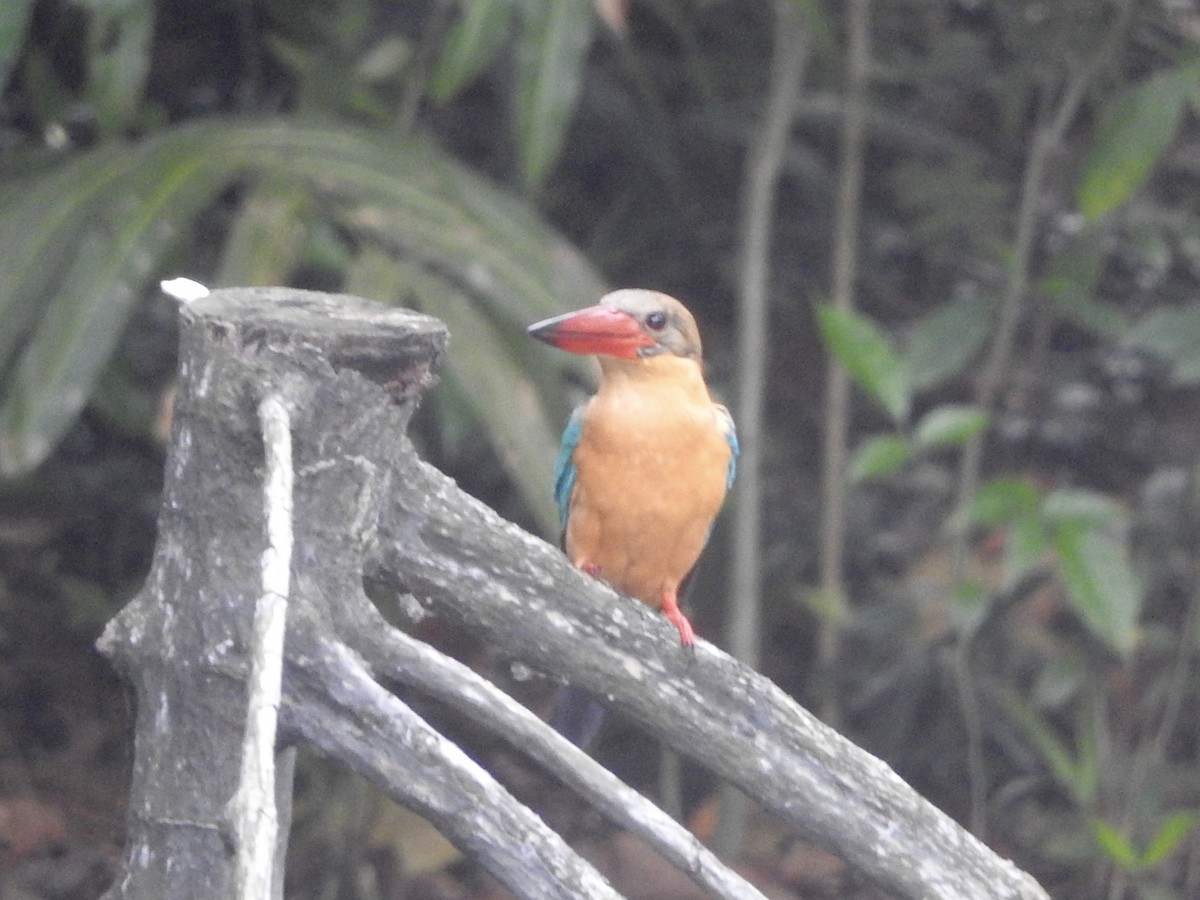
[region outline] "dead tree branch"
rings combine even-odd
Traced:
[[[692,661],[680,653],[661,619],[574,570],[557,550],[506,522],[416,457],[404,431],[446,339],[437,320],[352,299],[289,290],[220,291],[184,309],[178,397],[155,563],[143,592],[109,625],[100,643],[137,690],[136,754],[125,871],[110,897],[232,897],[239,837],[228,818],[227,803],[239,790],[249,698],[248,654],[268,532],[263,498],[266,452],[257,412],[264,396],[276,395],[290,412],[295,480],[290,585],[279,726],[283,742],[307,741],[369,778],[385,792],[425,815],[517,895],[538,898],[613,897],[612,888],[533,813],[383,685],[400,683],[464,711],[588,796],[603,813],[641,835],[717,897],[761,896],[677,827],[508,698],[461,666],[386,625],[363,591],[428,608],[464,624],[508,656],[612,700],[681,752],[700,761],[895,893],[910,897],[1045,897],[1033,881],[994,854],[908,788],[889,768],[823,726],[762,677],[703,642]]]

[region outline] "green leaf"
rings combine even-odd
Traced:
[[[397,35],[383,38],[367,49],[354,67],[355,77],[369,84],[385,82],[400,75],[412,57],[412,47],[406,38]]]
[[[1123,336],[1122,341],[1126,345],[1143,349],[1170,364],[1172,377],[1177,384],[1190,385],[1200,384],[1200,310],[1190,307],[1182,307],[1156,310],[1143,317]]]
[[[1063,320],[1105,337],[1117,340],[1128,327],[1121,310],[1097,296],[1097,287],[1109,255],[1107,242],[1100,227],[1086,225],[1070,236],[1050,259],[1047,273],[1038,285],[1053,313]]]
[[[1133,872],[1141,867],[1139,858],[1129,839],[1119,832],[1115,827],[1100,819],[1096,819],[1093,823],[1093,834],[1096,842],[1100,847],[1116,865],[1126,872]]]
[[[1006,538],[1004,561],[1004,578],[1003,583],[1006,588],[1014,585],[1027,574],[1042,564],[1051,546],[1048,532],[1041,517],[1033,513],[1020,516],[1013,521]]]
[[[0,209],[0,362],[17,366],[0,402],[0,466],[10,473],[26,471],[41,459],[83,405],[134,301],[163,266],[167,251],[214,194],[247,173],[270,172],[334,220],[328,226],[437,272],[471,296],[511,344],[520,347],[528,376],[544,392],[561,389],[560,373],[588,382],[593,376],[589,360],[536,347],[524,336],[524,325],[603,295],[606,287],[583,257],[524,202],[454,162],[433,144],[415,139],[400,143],[377,134],[340,127],[321,128],[272,123],[234,123],[211,120],[184,128],[170,129],[139,143],[112,143],[73,158],[44,178],[7,186],[11,200]],[[542,486],[551,484],[551,468],[547,465]]]
[[[1196,823],[1196,817],[1191,814],[1177,811],[1167,816],[1154,837],[1141,855],[1141,863],[1147,867],[1152,867],[1160,863],[1173,851],[1177,848]]]
[[[1048,767],[1055,779],[1071,796],[1078,805],[1086,808],[1090,803],[1094,790],[1094,762],[1087,747],[1081,747],[1078,760],[1057,733],[1025,700],[1009,689],[998,688],[993,691],[1000,708],[1032,744]]]
[[[894,434],[883,434],[866,439],[856,450],[849,464],[848,477],[852,483],[858,483],[875,478],[883,477],[899,471],[912,455],[911,448],[908,442],[903,436]]]
[[[1066,521],[1051,529],[1051,536],[1059,561],[1059,567],[1072,607],[1086,626],[1123,658],[1128,658],[1136,644],[1136,627],[1140,612],[1142,593],[1129,561],[1126,542],[1108,531],[1077,521]]]
[[[907,419],[911,398],[907,369],[904,361],[893,349],[887,338],[870,319],[857,313],[843,311],[826,304],[819,304],[816,309],[817,318],[826,345],[857,383],[873,397],[897,424],[902,425]]]
[[[1122,205],[1146,179],[1176,132],[1182,112],[1200,77],[1200,62],[1192,61],[1161,72],[1127,88],[1115,97],[1107,109],[1092,147],[1084,163],[1078,198],[1081,210],[1087,219],[1092,220]]]
[[[1098,298],[1087,286],[1063,276],[1049,276],[1040,282],[1039,289],[1046,296],[1051,312],[1060,319],[1080,327],[1097,335],[1113,339],[1119,338],[1127,328],[1127,324],[1120,310]]]
[[[546,534],[558,531],[558,512],[551,488],[551,477],[558,446],[558,429],[548,421],[537,387],[522,365],[518,354],[472,297],[432,271],[389,257],[378,251],[366,251],[352,269],[346,288],[354,293],[404,305],[413,305],[447,323],[451,347],[442,362],[442,369],[482,423],[502,463],[520,489]]]
[[[935,408],[926,413],[917,424],[914,437],[916,445],[922,449],[959,446],[987,427],[988,421],[988,414],[975,406],[947,404]]]
[[[222,257],[213,282],[214,286],[260,286],[286,284],[305,247],[305,238],[311,223],[313,202],[310,193],[297,190],[293,180],[269,175],[258,180],[247,192],[237,210],[232,227],[224,243]]]
[[[529,189],[539,187],[560,154],[582,84],[584,65],[594,26],[591,0],[530,0],[525,5],[517,51],[515,106],[516,137],[524,182]]]
[[[1011,477],[991,479],[980,486],[968,504],[967,511],[968,521],[985,526],[1002,524],[1035,514],[1040,506],[1042,497],[1037,487],[1027,479]]]
[[[817,617],[820,622],[831,625],[837,625],[843,623],[847,620],[849,606],[844,596],[839,592],[830,592],[815,588],[800,590],[799,595],[800,602]]]
[[[1049,524],[1074,524],[1091,528],[1114,526],[1124,527],[1127,518],[1124,508],[1111,497],[1094,491],[1079,489],[1066,488],[1053,490],[1043,500],[1042,515]]]
[[[454,98],[488,66],[511,35],[510,29],[515,9],[513,0],[465,0],[459,4],[460,15],[449,31],[430,81],[430,94],[437,103],[446,103]]]
[[[924,390],[938,385],[962,371],[982,348],[991,331],[997,307],[995,297],[975,291],[964,291],[917,322],[913,328],[904,354],[913,391]]]
[[[0,359],[12,352],[22,335],[28,335],[6,383],[0,410],[0,473],[17,474],[28,470],[46,455],[79,412],[118,339],[129,312],[151,274],[155,262],[177,237],[181,226],[210,201],[228,177],[207,166],[207,160],[177,134],[145,146],[137,154],[116,146],[75,159],[71,165],[32,185],[0,219],[0,241],[7,246],[0,272],[0,321],[21,330],[0,339]],[[28,316],[31,301],[38,315]]]

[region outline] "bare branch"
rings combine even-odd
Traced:
[[[848,49],[846,63],[846,97],[841,136],[840,169],[835,220],[832,301],[835,308],[848,312],[854,308],[858,266],[860,219],[871,54],[870,43],[870,0],[850,0],[846,7],[848,22]],[[846,461],[850,419],[850,388],[848,372],[831,353],[827,364],[823,451],[820,574],[823,607],[828,610],[820,629],[817,657],[822,670],[835,666],[840,655],[841,631],[845,617],[844,547],[846,526]],[[836,695],[831,695],[825,703],[825,719],[836,726],[839,716]]]
[[[314,636],[313,653],[303,655],[294,668],[295,678],[290,679],[285,718],[289,728],[318,748],[344,762],[398,802],[420,813],[518,895],[531,898],[619,898],[602,876],[467,755],[371,678],[362,660],[340,642]]]
[[[369,618],[354,622],[350,642],[361,649],[375,674],[421,690],[464,713],[543,766],[613,822],[635,834],[715,896],[734,898],[762,898],[760,892],[718,860],[697,838],[642,795],[625,784],[507,694],[465,666],[388,625],[372,607],[363,607]]]
[[[262,556],[262,591],[256,603],[249,660],[249,693],[241,777],[230,806],[230,820],[237,850],[236,878],[237,896],[243,900],[264,900],[272,895],[275,855],[279,825],[275,805],[275,751],[278,709],[280,704],[286,615],[289,592],[293,537],[292,522],[292,492],[294,480],[289,410],[278,395],[268,395],[259,406],[266,460],[265,500],[267,537]]]
[[[740,248],[738,347],[739,384],[736,410],[742,447],[733,519],[733,559],[730,595],[737,601],[728,604],[728,645],[732,654],[753,668],[759,665],[761,634],[761,549],[763,424],[769,356],[768,325],[770,286],[769,265],[777,185],[789,140],[809,48],[809,33],[798,3],[781,0],[775,4],[777,22],[772,59],[770,88],[761,122],[747,159],[739,234]],[[717,846],[724,852],[734,852],[742,843],[747,813],[744,797],[726,789],[721,805],[722,814],[717,835]]]
[[[485,641],[543,671],[555,673],[596,695],[605,697],[667,743],[732,782],[810,840],[838,854],[886,888],[913,898],[1046,897],[1034,880],[1000,858],[907,786],[890,768],[815,719],[769,681],[704,641],[698,641],[694,658],[681,653],[658,615],[576,571],[558,551],[500,518],[492,510],[460,492],[450,479],[413,457],[379,522],[377,546],[367,559],[367,577],[377,588],[424,599],[434,611],[463,623]]]
[[[136,751],[125,871],[110,897],[212,898],[235,895],[234,859],[241,837],[230,832],[225,805],[241,783],[256,586],[261,583],[268,517],[263,507],[264,446],[255,414],[265,384],[275,386],[291,416],[295,480],[290,584],[276,590],[289,595],[281,719],[284,728],[366,773],[384,790],[422,812],[511,889],[526,897],[611,897],[612,889],[533,814],[372,678],[371,663],[388,678],[415,685],[505,731],[615,818],[645,818],[640,831],[718,896],[755,896],[691,840],[491,688],[383,626],[362,592],[364,581],[400,600],[411,596],[465,625],[504,653],[606,697],[672,745],[732,781],[807,837],[841,855],[886,888],[907,897],[1045,897],[1033,881],[988,850],[905,785],[889,768],[816,721],[770,682],[701,641],[693,660],[680,652],[669,623],[574,569],[558,550],[504,521],[417,457],[404,433],[445,335],[435,320],[349,298],[293,291],[248,289],[217,292],[182,309],[181,377],[156,561],[144,591],[109,624],[100,645],[133,680],[138,696]]]

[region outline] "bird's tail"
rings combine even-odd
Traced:
[[[566,684],[557,690],[554,697],[549,722],[554,729],[583,750],[589,751],[599,735],[606,715],[606,707],[598,700],[584,690]]]

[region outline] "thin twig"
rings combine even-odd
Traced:
[[[237,858],[236,873],[237,895],[241,900],[266,900],[272,896],[279,825],[276,808],[275,752],[278,712],[281,697],[285,626],[290,584],[293,538],[293,470],[290,413],[284,401],[273,393],[264,398],[259,408],[266,462],[264,497],[266,517],[266,544],[262,557],[262,589],[254,611],[248,687],[249,692],[240,781],[230,808]]]
[[[1041,197],[1050,156],[1064,139],[1091,84],[1116,51],[1127,28],[1133,4],[1126,1],[1099,51],[1068,79],[1052,116],[1035,130],[1022,181],[1006,284],[996,328],[979,380],[976,395],[976,406],[990,413],[994,409],[1009,366],[1018,327],[1023,317]],[[986,833],[987,773],[982,751],[982,721],[970,671],[970,650],[974,632],[969,630],[961,636],[955,652],[955,674],[967,738],[967,764],[971,799],[970,828],[981,839]],[[957,509],[964,510],[980,484],[985,434],[979,432],[967,442],[960,462],[957,497]],[[959,585],[965,579],[971,546],[969,532],[964,528],[957,534],[952,549],[951,585]]]
[[[855,305],[867,98],[871,55],[870,42],[870,0],[852,0],[847,6],[849,39],[845,114],[842,127],[840,172],[835,219],[832,304],[839,310],[849,312]],[[839,658],[840,634],[845,616],[846,594],[843,573],[846,503],[844,478],[850,414],[849,380],[846,369],[830,354],[827,369],[822,487],[823,507],[820,566],[822,607],[825,611],[818,639],[818,664],[821,671],[832,672]],[[836,690],[829,691],[822,706],[823,718],[836,727],[839,717]]]
[[[1200,623],[1200,560],[1192,565],[1192,590],[1182,626],[1179,631],[1179,643],[1168,682],[1158,726],[1150,741],[1135,756],[1122,792],[1124,803],[1121,826],[1122,833],[1131,834],[1136,816],[1143,803],[1143,788],[1153,766],[1165,760],[1167,745],[1179,722],[1190,684],[1191,664],[1196,647],[1197,628]],[[1124,896],[1129,873],[1123,868],[1115,867],[1108,891],[1109,900],[1118,900]]]
[[[425,95],[432,69],[436,62],[436,54],[446,33],[454,5],[444,0],[439,0],[426,20],[420,40],[415,51],[410,58],[405,77],[404,89],[396,115],[393,129],[396,136],[401,139],[408,137],[414,129],[422,100]]]
[[[762,121],[748,157],[740,233],[739,324],[738,364],[740,371],[737,412],[742,449],[733,525],[733,557],[730,612],[727,638],[730,654],[757,669],[760,655],[761,583],[761,522],[762,494],[761,469],[765,391],[768,353],[769,260],[777,184],[784,158],[809,49],[809,33],[799,4],[779,1],[770,88]],[[747,818],[744,797],[728,788],[722,799],[722,818],[718,829],[717,846],[727,853],[739,847]]]

